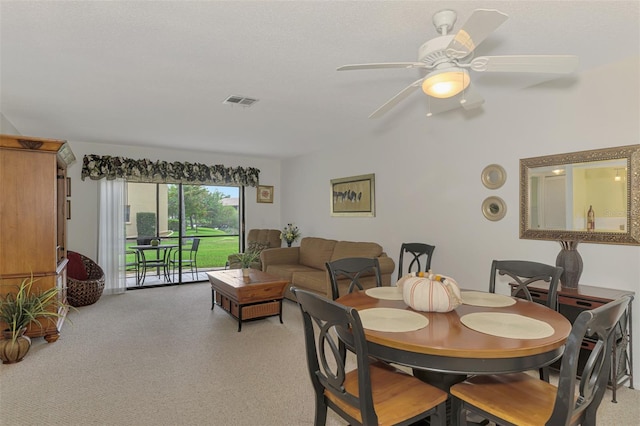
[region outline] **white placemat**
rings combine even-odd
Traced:
[[[485,307],[504,307],[513,305],[517,302],[514,298],[507,296],[488,292],[466,291],[462,291],[461,296],[464,304]]]
[[[403,332],[414,331],[425,327],[429,324],[429,320],[424,316],[415,312],[402,309],[386,308],[371,308],[358,311],[364,328],[375,331],[394,332]]]
[[[401,289],[395,286],[391,287],[387,286],[381,287],[375,287],[365,290],[365,292],[368,296],[373,297],[378,299],[391,300],[403,300],[403,294]]]
[[[554,329],[548,323],[535,319],[517,314],[494,312],[477,312],[464,315],[459,320],[470,329],[483,333],[495,336],[516,339],[536,339],[548,337],[554,334]]]

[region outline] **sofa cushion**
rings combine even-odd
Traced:
[[[248,243],[247,250],[249,252],[251,252],[259,254],[265,249],[270,247],[269,241],[265,242],[264,242],[253,241]]]
[[[352,257],[361,257],[372,258],[379,257],[382,253],[382,248],[379,244],[371,242],[360,242],[338,241],[335,245],[330,261]]]
[[[85,265],[79,253],[68,251],[67,255],[68,260],[67,269],[67,275],[71,278],[81,281],[86,281],[88,278],[88,274]]]
[[[302,265],[296,264],[272,264],[267,266],[265,272],[275,275],[292,283],[292,275],[296,272],[303,272],[307,273],[311,272],[315,272],[318,270],[313,268]]]
[[[247,235],[247,243],[254,241],[262,243],[268,243],[270,248],[281,247],[282,243],[280,239],[280,229],[251,229]]]
[[[331,260],[332,254],[337,241],[314,237],[306,237],[301,240],[299,257],[300,261],[300,264],[324,271],[325,269],[325,263]]]
[[[292,285],[308,290],[314,291],[314,292],[326,295],[327,291],[328,279],[326,270],[320,271],[315,270],[314,272],[294,272],[291,281]]]

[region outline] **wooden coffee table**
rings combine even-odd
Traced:
[[[241,269],[231,269],[211,272],[207,272],[212,290],[212,311],[217,304],[238,320],[238,331],[240,333],[243,321],[264,318],[278,315],[282,324],[282,303],[284,291],[287,281],[262,271],[251,269],[249,276],[244,277]]]

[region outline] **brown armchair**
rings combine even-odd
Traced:
[[[281,247],[282,242],[280,239],[280,230],[276,229],[251,229],[247,236],[247,241],[246,250],[259,253],[266,248],[277,248]],[[239,269],[242,267],[239,261],[238,256],[239,253],[235,253],[228,256],[227,265],[229,269]],[[263,268],[259,258],[254,262],[252,263],[251,268],[260,270]]]

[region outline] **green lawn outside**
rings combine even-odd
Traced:
[[[198,268],[215,268],[224,267],[229,254],[237,253],[239,249],[239,237],[236,235],[228,235],[223,231],[216,229],[198,227],[197,230],[188,228],[186,237],[189,239],[195,237],[201,237],[197,255],[197,262]],[[161,244],[178,244],[178,237],[161,238]],[[131,263],[135,262],[135,254],[127,254],[126,263]],[[127,240],[126,245],[127,251],[129,251],[129,247],[137,245],[136,240]],[[185,247],[190,247],[192,241],[185,241]]]

